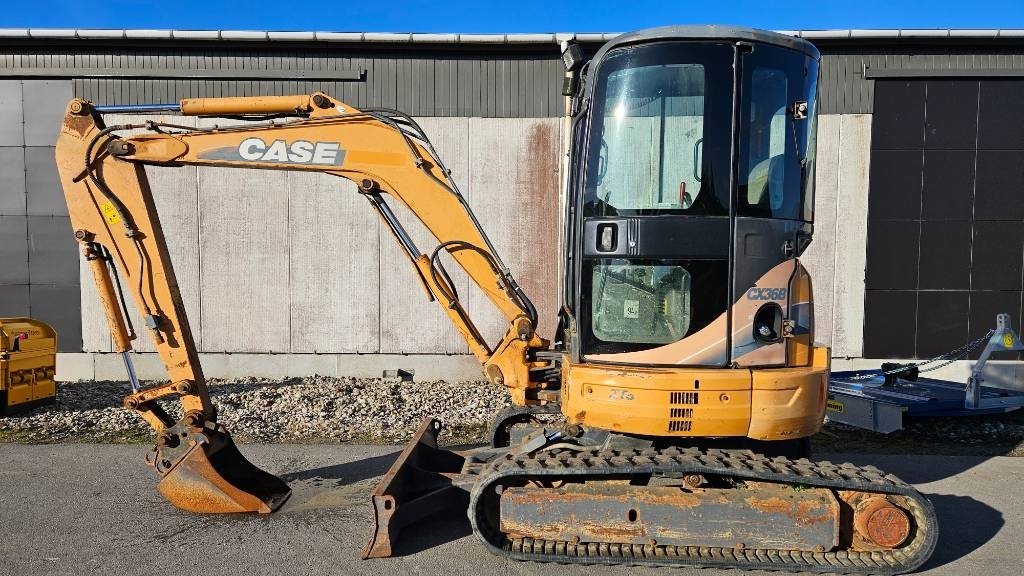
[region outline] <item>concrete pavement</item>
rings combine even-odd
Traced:
[[[708,576],[727,572],[711,571],[565,566],[504,561],[486,552],[471,534],[461,510],[408,529],[395,559],[359,561],[359,553],[371,530],[368,497],[376,477],[385,471],[398,453],[394,446],[320,445],[240,446],[255,464],[286,478],[295,493],[281,511],[269,516],[204,516],[182,513],[165,502],[156,490],[156,476],[140,461],[147,447],[118,445],[0,445],[0,575],[131,574],[244,574],[318,575],[331,574],[560,575],[597,576],[631,574],[670,576],[693,573]],[[1018,544],[1024,529],[1024,459],[933,456],[848,456],[829,459],[874,464],[917,485],[935,504],[941,523],[939,547],[925,570],[926,574],[1004,576],[1024,574],[1024,548]]]

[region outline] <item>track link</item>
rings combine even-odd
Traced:
[[[873,467],[765,457],[749,451],[687,448],[670,448],[605,452],[595,450],[582,452],[554,451],[518,456],[507,454],[493,461],[467,466],[468,470],[481,476],[472,489],[468,513],[474,532],[493,553],[516,560],[581,564],[608,564],[705,567],[866,574],[902,574],[920,567],[934,551],[938,535],[936,518],[932,504],[910,485]],[[496,486],[509,485],[532,479],[544,481],[635,475],[707,474],[744,480],[773,482],[902,496],[908,504],[913,521],[912,534],[901,547],[892,550],[804,552],[788,550],[579,542],[530,539],[509,539],[488,521],[487,507]]]

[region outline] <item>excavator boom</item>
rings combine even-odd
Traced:
[[[115,351],[123,355],[133,390],[124,405],[140,414],[157,431],[157,443],[147,460],[162,476],[160,491],[178,507],[197,512],[272,511],[288,497],[285,483],[247,462],[235,447],[211,403],[144,168],[146,164],[170,166],[203,165],[236,168],[317,171],[352,180],[388,226],[410,260],[429,298],[438,302],[461,333],[493,382],[507,386],[522,404],[535,386],[530,381],[529,368],[545,364],[531,359],[531,351],[547,347],[547,342],[535,335],[536,310],[495,251],[425,135],[412,119],[393,111],[360,111],[320,93],[302,96],[183,100],[179,105],[98,107],[77,99],[69,103],[55,153],[75,235],[92,272],[112,335]],[[441,252],[449,253],[509,322],[509,330],[499,343],[487,343],[470,318],[439,256]],[[168,373],[169,383],[143,389],[135,376],[128,352],[136,335],[125,309],[121,280],[126,284]],[[229,127],[196,128],[151,122],[107,127],[101,114],[175,112],[184,115],[239,116],[253,121]],[[429,254],[420,251],[386,202],[390,196],[408,207],[440,242]],[[185,417],[175,422],[160,404],[177,397]],[[141,135],[121,136],[127,130],[145,130]]]

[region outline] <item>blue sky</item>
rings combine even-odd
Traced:
[[[214,0],[30,0],[0,14],[0,27],[232,29],[410,32],[615,32],[667,24],[704,23],[734,24],[773,29],[874,28],[1024,28],[1024,0],[932,1],[883,0],[838,1],[820,0],[703,0],[699,1],[587,0],[533,0],[428,2],[421,0],[330,0],[326,1]]]

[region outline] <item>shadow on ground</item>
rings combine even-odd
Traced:
[[[283,474],[279,476],[287,483],[307,481],[315,482],[319,481],[337,484],[353,484],[368,479],[382,476],[398,457],[398,452],[392,453],[334,465]]]
[[[935,552],[921,570],[935,569],[944,566],[970,554],[991,540],[1005,524],[1002,513],[995,509],[970,497],[953,495],[927,494],[928,498],[934,505],[939,524],[939,537]]]
[[[925,456],[927,464],[923,464],[919,458],[908,459],[902,456],[870,454],[834,454],[825,453],[813,455],[813,460],[827,460],[835,462],[850,462],[859,466],[874,466],[889,474],[894,475],[908,483],[917,485],[931,483],[959,475],[986,462],[991,457],[983,456]]]

